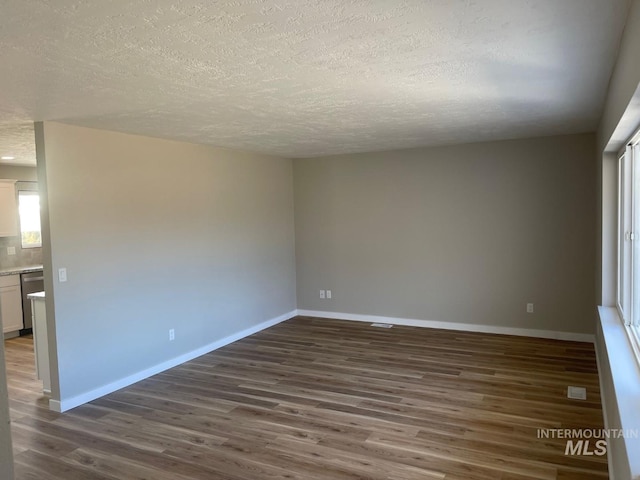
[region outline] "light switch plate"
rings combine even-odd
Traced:
[[[59,282],[66,282],[67,280],[67,269],[65,268],[59,268],[58,273],[59,278]]]

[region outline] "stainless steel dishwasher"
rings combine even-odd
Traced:
[[[22,303],[24,328],[20,331],[20,335],[24,335],[32,333],[32,312],[31,301],[27,297],[28,294],[37,292],[44,291],[44,279],[42,271],[37,271],[35,272],[25,273],[21,274]]]

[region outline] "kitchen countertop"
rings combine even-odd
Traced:
[[[32,265],[30,266],[14,267],[4,268],[0,268],[0,276],[4,276],[18,274],[35,272],[44,270],[42,265]]]

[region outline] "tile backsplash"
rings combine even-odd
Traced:
[[[32,248],[22,249],[19,235],[14,237],[0,237],[0,268],[9,268],[42,264],[42,248]],[[7,247],[15,247],[15,255],[8,255]]]

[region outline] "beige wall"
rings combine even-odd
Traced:
[[[595,332],[595,200],[594,135],[579,135],[310,159],[294,160],[295,212],[298,308],[323,311],[583,333]],[[333,300],[319,300],[319,289],[332,289]],[[526,314],[527,302],[535,303],[535,314]]]
[[[0,178],[7,179],[13,179],[21,181],[37,181],[37,170],[35,166],[33,167],[16,166],[8,165],[0,165]]]
[[[47,186],[44,229],[45,241],[50,237],[51,249],[44,249],[48,291],[55,294],[54,314],[60,389],[59,394],[63,402],[167,361],[287,313],[295,309],[295,284],[292,173],[292,160],[46,122],[37,126],[38,160]],[[68,268],[68,283],[57,282],[57,270],[62,267]],[[168,331],[175,328],[175,341],[169,342]]]
[[[628,137],[640,124],[640,118],[637,114],[640,113],[640,102],[636,98],[636,103],[632,101],[638,89],[640,77],[640,63],[638,59],[638,47],[640,43],[640,0],[632,0],[617,58],[611,78],[604,107],[597,134],[598,144],[598,153],[606,149],[616,151]],[[636,110],[636,114],[624,120],[625,113],[630,108]]]

